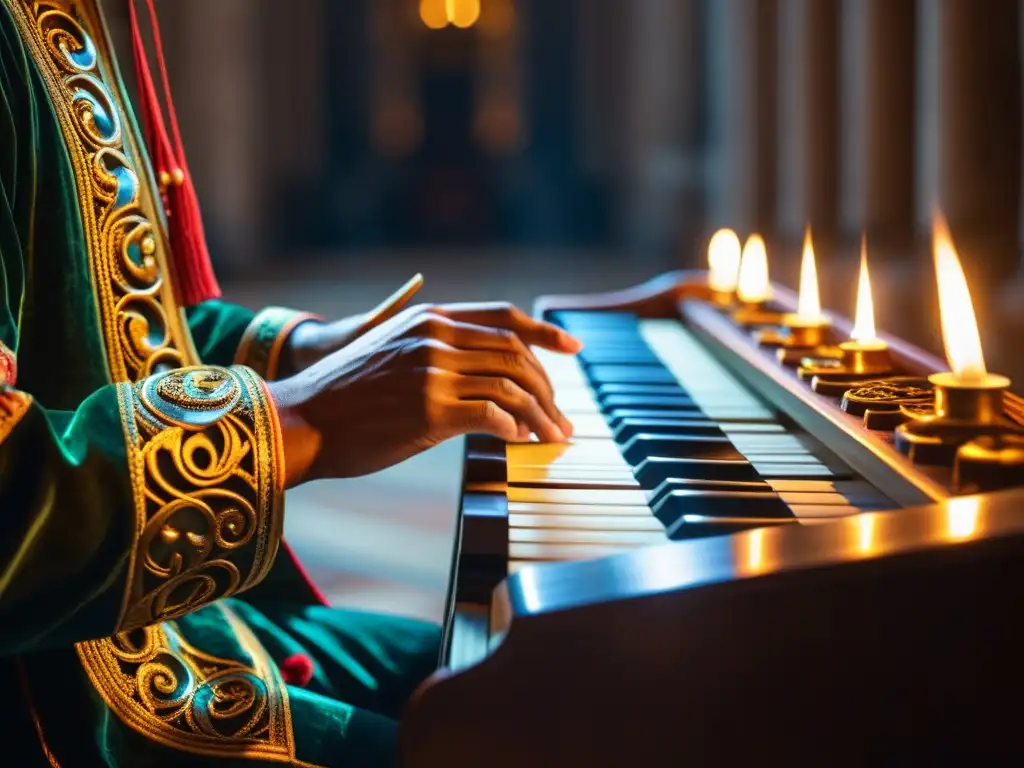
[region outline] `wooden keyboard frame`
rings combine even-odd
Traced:
[[[910,605],[902,620],[897,606],[888,603],[923,573],[933,574],[937,584],[955,571],[963,586],[992,590],[991,563],[1024,563],[1024,489],[956,498],[947,485],[909,464],[886,440],[869,432],[764,354],[751,339],[710,307],[690,300],[705,297],[704,273],[692,273],[693,279],[679,291],[678,315],[729,369],[818,439],[825,433],[838,441],[827,446],[900,504],[924,504],[892,512],[863,514],[813,526],[783,526],[641,549],[598,560],[530,566],[496,584],[490,603],[491,650],[478,664],[422,688],[400,729],[404,765],[477,765],[484,754],[488,765],[557,764],[559,755],[585,765],[617,765],[642,753],[643,727],[620,721],[617,733],[598,702],[582,697],[581,727],[611,729],[615,737],[565,744],[553,724],[566,725],[558,709],[569,672],[594,673],[597,660],[612,664],[644,658],[646,643],[659,649],[638,674],[685,691],[688,685],[710,683],[698,659],[651,640],[658,627],[683,628],[677,614],[684,610],[700,616],[703,644],[730,647],[740,641],[730,613],[770,604],[778,610],[778,620],[763,627],[777,645],[787,630],[799,633],[808,594],[823,599],[839,580],[861,598],[879,601],[888,622],[906,622],[908,636],[922,629],[911,620],[919,613],[942,625],[941,603],[931,594]],[[831,611],[814,636],[837,638],[837,648],[857,649],[879,665],[861,673],[863,683],[897,671],[870,613],[851,611],[850,617]],[[713,719],[716,727],[691,729],[677,723],[698,763],[703,759],[784,754],[771,745],[722,744],[722,721]],[[1020,635],[1003,626],[996,608],[981,594],[973,621],[999,634],[991,658],[971,662],[988,666],[1007,661],[1008,637],[1019,643]],[[941,360],[897,338],[881,334],[901,369],[916,376],[947,369]],[[959,680],[971,670],[941,638],[928,635],[921,659],[946,664],[944,671]],[[785,682],[775,669],[753,671],[808,697],[816,690],[812,671],[791,670]],[[612,673],[601,696],[618,702],[639,691],[626,675]],[[465,550],[456,551],[445,632],[448,644]],[[480,538],[475,519],[459,515],[457,550]],[[485,478],[473,477],[467,464],[465,484],[500,484],[500,463],[492,463]],[[675,722],[633,699],[634,714],[669,727]],[[773,303],[788,312],[796,308],[795,293],[775,285]],[[472,728],[460,728],[450,714],[468,704],[478,715]],[[755,544],[771,554],[752,571],[742,554]],[[586,649],[583,631],[599,632],[583,663],[565,651]],[[812,637],[799,639],[795,653],[817,654],[821,649]],[[1016,419],[1024,410],[1024,400],[1008,393],[1007,412]],[[470,436],[466,452],[494,450],[494,443]],[[835,330],[845,337],[852,327],[848,319],[832,316]],[[499,537],[500,520],[492,520],[486,537],[492,547]],[[537,311],[557,309],[557,300],[541,300]],[[875,532],[871,549],[863,548],[865,529]],[[835,679],[848,686],[858,683],[840,670]],[[812,739],[805,744],[812,752],[823,747]],[[763,723],[785,721],[768,712]],[[930,695],[942,696],[938,682]],[[475,599],[484,602],[480,584]],[[999,688],[993,678],[984,685]]]

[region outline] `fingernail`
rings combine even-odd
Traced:
[[[578,353],[583,349],[584,345],[579,339],[568,334],[565,334],[566,346],[571,353]]]
[[[564,432],[556,425],[554,429],[556,436],[556,442],[567,442],[568,439]]]

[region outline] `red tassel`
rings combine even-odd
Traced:
[[[157,173],[169,229],[170,241],[175,270],[175,288],[178,301],[182,306],[191,306],[212,298],[218,298],[222,295],[212,267],[197,196],[187,164],[175,109],[173,105],[161,39],[153,0],[146,0],[152,28],[155,53],[171,128],[169,137],[141,33],[134,0],[129,0],[129,12],[132,29],[134,61],[140,96],[140,109],[145,140]]]

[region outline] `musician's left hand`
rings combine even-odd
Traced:
[[[532,318],[513,305],[505,302],[482,303],[459,303],[439,305],[419,305],[413,309],[419,313],[431,312],[459,322],[516,332],[525,343],[567,353],[579,352],[579,341],[556,326]],[[369,313],[363,313],[328,323],[309,322],[298,325],[290,335],[282,360],[281,377],[291,375],[306,368],[351,343],[388,318],[369,318]]]

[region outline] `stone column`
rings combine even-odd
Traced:
[[[684,206],[680,198],[684,187],[693,184],[695,158],[691,145],[698,113],[700,62],[695,53],[698,36],[694,30],[700,26],[699,3],[694,0],[630,0],[631,18],[627,27],[617,33],[630,35],[628,70],[629,83],[621,109],[625,115],[626,198],[624,202],[628,225],[627,238],[641,252],[659,251],[674,245],[681,230],[695,225],[694,205]]]
[[[923,185],[918,201],[918,220],[924,230],[930,226],[930,210],[933,194],[944,212],[969,275],[995,280],[1011,277],[1017,273],[1021,199],[1021,118],[1020,9],[1018,0],[987,0],[984,4],[967,0],[946,0],[942,3],[922,3],[922,23],[929,32],[924,72],[928,63],[934,64],[934,79],[924,84],[931,87],[932,100],[926,98],[921,116],[925,151],[934,151],[934,156],[924,158],[925,180],[935,183]]]
[[[159,4],[175,101],[191,169],[199,195],[211,249],[218,267],[224,271],[248,266],[260,258],[265,236],[263,228],[267,181],[266,112],[273,107],[261,72],[268,55],[261,22],[260,5],[252,0],[221,0],[180,2]]]
[[[778,212],[780,233],[789,240],[798,240],[808,222],[814,229],[816,241],[826,243],[833,239],[837,229],[839,158],[839,99],[838,94],[839,0],[781,0],[778,17],[779,63],[778,83],[779,89],[778,121],[779,125]]]
[[[755,230],[770,235],[774,230],[777,181],[776,71],[777,57],[777,0],[716,0],[709,4],[709,78],[711,134],[716,141],[709,166],[710,225],[730,226],[745,234]]]
[[[841,161],[840,212],[842,229],[852,240],[865,230],[873,246],[872,257],[905,253],[912,243],[914,234],[914,193],[915,4],[908,0],[845,0],[842,5],[841,78]]]

